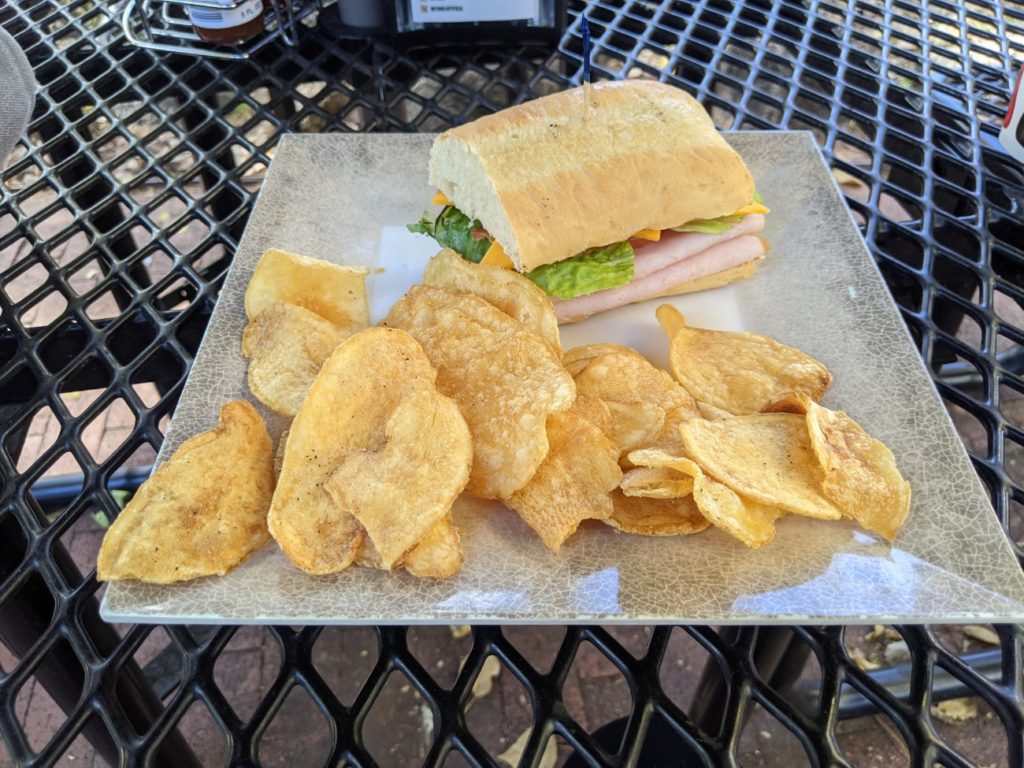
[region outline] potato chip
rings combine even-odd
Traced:
[[[775,521],[784,514],[780,509],[740,496],[725,485],[711,479],[701,471],[697,465],[693,463],[694,477],[693,497],[702,515],[715,526],[725,531],[751,548],[757,548],[771,541],[775,536]]]
[[[423,283],[478,296],[520,322],[546,340],[556,351],[561,352],[558,324],[552,303],[545,292],[527,278],[512,270],[494,266],[473,263],[463,258],[453,250],[445,248],[429,261],[424,272]]]
[[[607,434],[618,447],[622,454],[639,447],[647,445],[661,432],[665,419],[665,411],[657,404],[640,401],[624,403],[612,401],[604,401],[609,411],[610,419]]]
[[[656,499],[625,496],[620,490],[614,490],[611,495],[613,506],[612,514],[605,523],[625,533],[653,536],[689,535],[702,531],[708,527],[708,522],[699,512],[692,496],[675,499]]]
[[[250,359],[248,369],[248,385],[253,395],[269,408],[285,416],[295,416],[323,362],[336,346],[351,334],[352,330],[344,330],[315,313],[298,306],[275,302],[255,316],[244,330],[242,340],[242,355]]]
[[[707,476],[696,462],[684,457],[674,457],[662,451],[648,450],[631,452],[629,459],[644,468],[632,471],[672,473],[687,477],[690,481],[693,497],[699,511],[707,520],[752,548],[756,548],[771,541],[775,535],[774,522],[783,514],[782,510],[742,497],[726,486]]]
[[[784,514],[782,510],[751,499],[744,499],[727,486],[715,481],[702,471],[696,462],[681,458],[673,465],[678,471],[687,473],[693,480],[693,499],[701,513],[710,522],[753,549],[763,546],[775,538],[775,521]]]
[[[684,421],[696,417],[688,404],[666,414],[662,428],[653,439],[646,441],[638,448],[659,450],[674,456],[685,456],[686,452],[681,439],[679,428]],[[620,454],[620,465],[625,470],[634,466],[629,458],[629,453]]]
[[[760,412],[765,413],[788,413],[804,415],[808,412],[808,406],[811,401],[807,396],[802,394],[789,392],[779,395],[763,405]]]
[[[400,565],[412,575],[421,578],[447,578],[458,572],[464,563],[464,558],[459,533],[452,523],[449,515],[434,525],[423,538],[406,556]],[[385,570],[381,556],[368,537],[363,540],[355,560],[357,565]]]
[[[831,375],[821,363],[800,351],[761,334],[717,331],[687,327],[683,317],[675,307],[666,304],[658,307],[657,316],[670,341],[670,363],[674,376],[693,397],[718,408],[737,414],[757,413],[768,402],[785,392],[801,392],[818,401],[831,384]]]
[[[364,280],[369,272],[367,267],[345,266],[276,249],[270,249],[262,256],[255,269],[245,294],[244,304],[247,317],[251,320],[273,303],[278,302],[302,307],[341,327],[362,329],[369,325],[369,310]]]
[[[186,440],[139,489],[106,532],[98,557],[97,578],[101,581],[132,579],[162,584],[227,573],[270,539],[265,520],[274,489],[272,445],[261,417],[247,401],[230,401],[221,407],[219,426]]]
[[[332,573],[350,566],[366,533],[350,511],[339,508],[323,486],[346,458],[356,452],[379,449],[385,442],[385,425],[394,408],[413,392],[432,388],[437,374],[413,337],[394,329],[373,328],[356,334],[337,347],[322,367],[289,430],[281,473],[268,517],[270,531],[288,557],[303,570],[318,574]]]
[[[806,418],[812,448],[824,472],[822,486],[824,493],[843,513],[866,529],[880,534],[891,541],[908,516],[912,490],[900,473],[893,455],[885,445],[869,435],[845,413],[832,411],[810,401]]]
[[[528,483],[504,501],[538,534],[548,549],[557,550],[584,519],[605,519],[612,514],[612,502],[609,493],[619,485],[623,475],[617,463],[618,449],[601,430],[574,410],[553,414],[548,419],[549,452]]]
[[[845,413],[833,411],[819,405],[803,394],[788,393],[775,399],[764,407],[765,412],[804,414],[812,448],[824,473],[822,483],[823,492],[847,517],[853,519],[866,529],[876,532],[891,540],[908,515],[911,495],[910,485],[903,478],[889,449],[881,442],[873,438]]]
[[[635,350],[620,347],[591,359],[587,366],[575,376],[578,390],[604,400],[625,403],[641,401],[652,403],[662,408],[665,412],[684,406],[691,406],[696,414],[696,407],[692,398],[667,372],[657,368]]]
[[[346,456],[323,485],[337,506],[354,516],[364,528],[387,569],[392,569],[449,513],[453,502],[468,482],[472,453],[470,434],[464,419],[453,401],[431,389],[421,389],[411,393],[398,403],[385,422],[383,443]]]
[[[662,429],[656,436],[649,447],[659,449],[676,456],[686,455],[680,434],[680,426],[683,422],[695,417],[689,406],[683,406],[667,413]]]
[[[274,457],[273,461],[275,478],[279,478],[283,462],[289,429],[284,429],[281,434],[274,452]]]
[[[841,513],[823,494],[821,489],[822,471],[812,449],[803,417],[794,413],[744,415],[720,421],[693,419],[681,423],[680,432],[687,456],[691,458],[708,474],[744,497],[796,514],[823,519],[839,519]]]
[[[732,418],[735,414],[707,403],[698,400],[696,401],[699,417],[708,420],[715,421],[725,419]]]
[[[634,349],[611,343],[594,343],[573,348],[563,353],[563,366],[575,377],[595,359],[610,354],[626,354],[646,361],[641,353]]]
[[[693,491],[694,484],[692,478],[668,467],[637,467],[625,473],[620,484],[621,491],[627,496],[662,499],[671,498],[680,498],[690,495]]]
[[[389,326],[404,329],[417,338],[438,373],[437,389],[456,401],[469,426],[473,441],[474,459],[467,491],[481,498],[507,498],[527,483],[548,452],[547,415],[568,409],[576,398],[575,386],[551,346],[538,335],[479,297],[432,286],[414,286],[390,311],[385,322]]]
[[[663,450],[650,448],[632,451],[628,457],[635,466],[648,468],[667,469],[671,469],[675,471],[683,471],[676,469],[676,465],[681,459]]]
[[[611,415],[608,405],[598,398],[578,393],[571,410],[596,426],[607,436],[611,426]]]
[[[611,413],[611,424],[608,433],[622,453],[651,444],[664,427],[666,412],[681,409],[696,416],[696,407],[691,397],[668,373],[653,366],[641,355],[633,350],[612,345],[591,345],[590,350],[596,352],[605,349],[604,353],[591,358],[585,367],[575,377],[578,392],[604,400]],[[571,363],[582,360],[581,352],[571,356]]]
[[[447,578],[460,571],[464,563],[464,557],[459,533],[449,516],[438,523],[429,531],[423,539],[406,557],[402,565],[410,574],[419,578],[433,578],[438,579]]]

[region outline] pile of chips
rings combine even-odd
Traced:
[[[625,533],[660,536],[691,535],[714,525],[752,548],[773,540],[776,520],[787,514],[830,520],[848,519],[891,540],[907,516],[911,492],[888,449],[846,415],[819,405],[832,377],[821,362],[765,336],[690,328],[676,308],[663,304],[656,313],[670,343],[671,373],[658,369],[634,349],[600,343],[562,351],[553,306],[540,288],[513,271],[468,262],[446,248],[428,263],[423,280],[394,305],[380,327],[370,328],[364,269],[339,266],[272,249],[255,270],[244,301],[249,322],[242,339],[251,393],[268,408],[294,419],[274,453],[261,418],[247,402],[225,404],[220,428],[189,439],[140,490],[111,527],[99,556],[99,577],[166,582],[225,573],[272,536],[294,564],[313,574],[328,574],[356,565],[440,579],[457,573],[465,560],[451,509],[460,493],[500,500],[529,526],[550,550],[557,550],[589,519]],[[202,547],[193,537],[213,535]]]

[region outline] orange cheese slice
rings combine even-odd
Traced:
[[[632,235],[631,238],[641,239],[655,242],[661,240],[661,230],[653,229],[641,229]]]
[[[732,215],[766,214],[770,212],[768,208],[762,204],[755,202],[737,209]]]
[[[495,266],[510,269],[514,268],[513,263],[504,251],[502,247],[498,242],[494,241],[488,249],[480,263],[486,265]]]

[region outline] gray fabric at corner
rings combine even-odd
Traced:
[[[34,106],[36,85],[30,65],[25,55],[11,36],[0,28],[0,170],[4,167],[7,157],[13,150],[17,141],[24,135]]]

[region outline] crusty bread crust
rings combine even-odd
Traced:
[[[752,201],[755,183],[740,157],[717,132],[709,116],[697,101],[680,89],[654,81],[634,80],[600,83],[551,95],[482,118],[439,135],[431,151],[430,179],[461,211],[478,220],[498,240],[521,271],[566,259],[586,249],[621,241],[643,228],[665,229],[691,220],[725,215]]]

